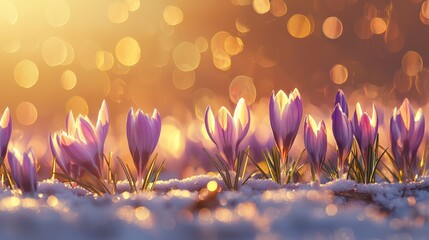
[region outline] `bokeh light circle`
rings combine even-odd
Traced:
[[[19,103],[16,109],[16,114],[17,120],[21,125],[28,126],[33,124],[37,121],[38,113],[36,107],[30,102],[29,102],[24,101]]]
[[[206,38],[204,37],[197,37],[199,38],[195,39],[195,45],[198,49],[200,52],[201,53],[206,52],[208,48],[208,42]]]
[[[232,56],[236,55],[241,52],[243,51],[244,45],[242,40],[240,39],[242,38],[232,36],[228,36],[225,40],[224,45],[225,52]]]
[[[402,59],[402,68],[404,72],[407,76],[413,77],[417,75],[418,73],[422,71],[423,67],[423,62],[422,58],[418,52],[414,51],[409,51],[407,52],[406,52]]]
[[[173,61],[177,68],[183,71],[190,71],[194,70],[199,66],[201,58],[199,49],[192,43],[190,42],[186,42],[186,41],[178,44],[175,48],[173,52]]]
[[[171,5],[169,5],[164,8],[163,15],[164,20],[168,25],[173,26],[180,24],[183,20],[183,13],[181,9],[179,7]]]
[[[263,14],[267,13],[270,9],[270,1],[268,0],[253,0],[252,5],[255,12],[259,14]]]
[[[270,5],[270,12],[273,16],[277,17],[281,17],[285,15],[287,12],[287,6],[284,0],[271,0]]]
[[[342,84],[346,82],[348,77],[348,71],[346,67],[341,64],[335,64],[331,69],[329,73],[330,75],[331,81],[336,84]]]
[[[140,0],[126,0],[124,1],[128,8],[128,11],[133,12],[138,10],[140,6]]]
[[[251,104],[255,101],[256,97],[256,88],[255,86],[252,78],[244,75],[242,75],[235,77],[231,82],[229,88],[229,95],[232,102],[237,103],[241,97],[245,99],[247,104]]]
[[[125,66],[132,66],[138,63],[140,59],[141,50],[139,44],[134,38],[130,37],[125,37],[119,41],[116,46],[115,51],[116,56],[119,62]]]
[[[108,10],[108,16],[109,20],[113,23],[117,23],[117,24],[125,22],[128,18],[129,15],[128,10],[128,6],[123,2],[119,1],[115,1],[110,4]]]
[[[57,37],[51,37],[47,39],[46,40],[42,46],[42,56],[46,64],[50,66],[57,66],[62,64],[66,60],[68,51],[67,47],[64,43],[63,40]]]
[[[332,16],[334,17],[330,17],[326,18],[324,22],[322,27],[324,35],[328,38],[331,39],[335,39],[339,38],[342,34],[343,30],[343,26],[341,21],[339,18]]]
[[[38,80],[39,76],[39,71],[37,65],[33,62],[29,60],[22,60],[22,61],[18,63],[15,67],[14,72],[14,77],[17,84],[21,87],[26,88],[30,88],[36,84]]]
[[[290,34],[294,37],[299,39],[308,37],[312,32],[312,23],[310,18],[302,14],[295,14],[288,20],[287,25],[287,29]]]
[[[60,27],[65,25],[69,21],[70,15],[70,8],[66,0],[51,0],[47,3],[46,8],[46,17],[49,24],[53,27]]]
[[[66,70],[62,73],[61,78],[61,84],[63,88],[63,89],[67,90],[71,90],[75,87],[77,82],[77,78],[74,72],[70,70]]]
[[[380,18],[376,17],[378,18],[373,18],[370,23],[370,26],[372,33],[377,34],[382,34],[386,31],[387,27],[387,25],[384,19]]]
[[[13,1],[9,0],[1,0],[0,3],[0,20],[5,20],[9,25],[13,25],[17,22],[18,18],[18,14],[17,9]]]

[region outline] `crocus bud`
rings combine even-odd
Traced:
[[[6,108],[3,113],[2,117],[0,121],[0,156],[4,161],[4,159],[6,155],[9,141],[11,136],[12,128],[12,122],[9,108]]]
[[[421,108],[419,108],[416,115],[408,99],[405,99],[399,109],[395,107],[390,123],[390,135],[393,155],[398,166],[404,175],[405,178],[413,178],[413,176],[408,176],[408,174],[414,174],[415,168],[417,167],[416,160],[417,151],[423,139],[425,128],[425,120]]]
[[[221,107],[216,117],[214,115],[210,107],[207,108],[205,115],[205,124],[206,130],[210,138],[215,144],[219,151],[221,156],[226,162],[230,171],[234,171],[238,148],[239,145],[246,135],[249,129],[250,123],[250,112],[245,100],[242,98],[238,101],[233,117],[225,107]]]
[[[36,166],[36,162],[34,154],[31,149],[26,151],[22,156],[20,152],[13,148],[8,153],[8,160],[13,181],[15,182],[17,186],[22,192],[26,192],[33,193],[37,191],[37,183]]]
[[[361,151],[362,157],[366,160],[368,155],[368,151],[373,147],[378,131],[378,123],[377,114],[374,104],[373,107],[372,115],[371,119],[366,112],[362,112],[362,109],[359,103],[357,103],[353,118],[352,125],[353,132]],[[366,167],[366,161],[364,161],[364,166]]]
[[[300,123],[302,118],[303,110],[302,100],[301,100],[299,91],[296,89],[287,96],[281,89],[275,96],[274,91],[270,99],[269,107],[270,121],[271,126],[276,144],[280,151],[283,164],[287,161],[287,156],[290,149],[295,139],[298,132]]]
[[[304,122],[304,143],[310,159],[310,162],[315,172],[317,180],[320,180],[320,175],[325,157],[327,149],[327,140],[326,129],[324,121],[320,121],[317,125],[315,121],[311,116],[312,115],[307,115]]]
[[[336,94],[334,106],[338,104],[340,105],[343,112],[346,115],[347,119],[349,115],[348,106],[344,92],[340,89],[339,89]]]
[[[138,178],[141,179],[143,176],[143,172],[158,142],[160,136],[161,128],[161,120],[160,115],[156,109],[153,112],[152,116],[150,116],[139,109],[138,111],[134,112],[135,111],[131,108],[128,113],[127,121],[126,126],[128,145],[138,174]]]
[[[337,103],[332,114],[332,129],[335,140],[337,144],[338,150],[338,163],[339,177],[341,177],[344,169],[344,163],[350,153],[353,141],[353,135],[352,128],[351,124],[346,115],[343,111],[340,103]]]

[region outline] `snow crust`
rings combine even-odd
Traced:
[[[260,180],[252,179],[237,191],[208,192],[205,188],[208,182],[215,180],[222,188],[223,184],[219,177],[196,176],[181,180],[160,181],[153,192],[133,194],[126,192],[127,182],[119,183],[123,192],[112,196],[94,196],[80,188],[74,188],[54,180],[47,180],[39,183],[38,194],[34,196],[22,195],[4,189],[0,194],[0,239],[168,239],[412,239],[427,239],[429,232],[429,178],[424,178],[415,183],[403,184],[382,183],[363,185],[347,180],[337,180],[321,185],[300,183],[280,186],[269,180]]]

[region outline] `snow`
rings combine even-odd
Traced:
[[[72,188],[55,180],[46,180],[39,183],[38,194],[34,196],[22,195],[6,190],[0,193],[0,235],[2,239],[412,239],[426,239],[429,232],[429,178],[422,178],[417,183],[401,184],[380,183],[364,185],[348,180],[338,180],[319,185],[302,183],[280,186],[269,180],[260,180],[252,179],[237,191],[210,192],[205,187],[209,181],[217,181],[220,187],[224,185],[219,177],[195,176],[181,180],[174,179],[157,183],[154,191],[135,194],[124,192],[111,196],[94,196],[79,188]],[[127,183],[123,182],[119,185],[123,192],[127,189]]]

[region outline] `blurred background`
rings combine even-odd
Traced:
[[[261,161],[261,150],[274,145],[268,117],[268,99],[273,90],[283,90],[288,93],[295,88],[299,88],[304,104],[304,114],[311,113],[317,121],[324,120],[330,130],[330,116],[336,91],[340,88],[346,93],[352,112],[357,101],[361,102],[364,110],[371,111],[371,104],[375,104],[381,121],[382,144],[388,146],[387,124],[394,106],[399,106],[404,97],[408,97],[415,108],[423,107],[427,116],[429,93],[429,68],[425,63],[429,58],[429,0],[401,0],[393,1],[371,0],[313,0],[299,1],[277,0],[207,0],[201,1],[179,0],[46,0],[31,1],[21,0],[0,0],[0,111],[7,107],[11,109],[14,129],[11,141],[13,145],[22,149],[32,146],[45,173],[49,172],[52,159],[48,143],[49,133],[65,128],[65,115],[70,109],[76,114],[87,114],[95,122],[102,100],[106,99],[110,113],[110,129],[105,149],[127,161],[131,161],[125,134],[126,113],[130,107],[139,108],[151,114],[156,107],[162,116],[162,133],[156,152],[167,161],[166,172],[175,177],[184,177],[204,172],[212,167],[202,151],[203,147],[214,153],[214,145],[208,138],[203,125],[204,112],[209,104],[216,111],[224,104],[231,112],[239,98],[244,97],[251,108],[252,114],[251,130],[241,146],[251,145],[254,158]],[[303,148],[301,128],[290,155],[295,158]],[[334,153],[335,147],[333,137],[329,132],[329,151]]]

